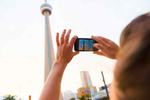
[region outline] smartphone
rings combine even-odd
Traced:
[[[77,51],[98,51],[98,50],[95,46],[94,48],[94,43],[98,43],[96,41],[90,38],[80,38],[76,39],[76,40],[74,44],[74,50]]]

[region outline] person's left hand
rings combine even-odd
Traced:
[[[113,41],[101,36],[92,36],[92,40],[93,39],[99,43],[95,43],[94,46],[101,51],[95,51],[92,53],[99,55],[107,57],[113,59],[117,59],[117,55],[119,51],[119,46],[114,42]]]
[[[76,36],[72,37],[72,38],[69,43],[70,32],[71,34],[71,29],[69,29],[66,35],[66,31],[65,28],[61,36],[60,41],[59,40],[59,33],[57,33],[56,38],[57,48],[56,61],[58,61],[62,63],[63,64],[68,64],[74,56],[78,54],[80,52],[76,51],[74,52],[72,51],[75,40],[79,37]]]

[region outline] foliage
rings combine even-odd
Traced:
[[[86,100],[92,100],[88,98],[92,97],[88,94],[85,94]]]
[[[80,100],[92,100],[88,98],[92,97],[88,94],[83,95],[85,96],[79,97],[77,98]]]
[[[74,96],[73,98],[69,99],[70,100],[75,100]]]
[[[82,97],[78,97],[79,100],[85,100],[85,97],[83,95]]]
[[[3,97],[5,98],[2,100],[15,100],[14,96],[8,95]]]

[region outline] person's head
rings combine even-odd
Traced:
[[[133,20],[130,24],[126,26],[121,35],[120,42],[120,48],[117,59],[118,60],[116,66],[114,70],[114,79],[112,83],[112,90],[111,92],[112,100],[114,96],[116,99],[114,100],[150,100],[150,94],[149,96],[150,86],[150,13],[148,13],[143,15],[142,15]]]

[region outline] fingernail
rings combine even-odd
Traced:
[[[91,37],[93,38],[95,36],[92,35]]]
[[[78,38],[77,34],[76,36],[75,34],[74,37]]]

